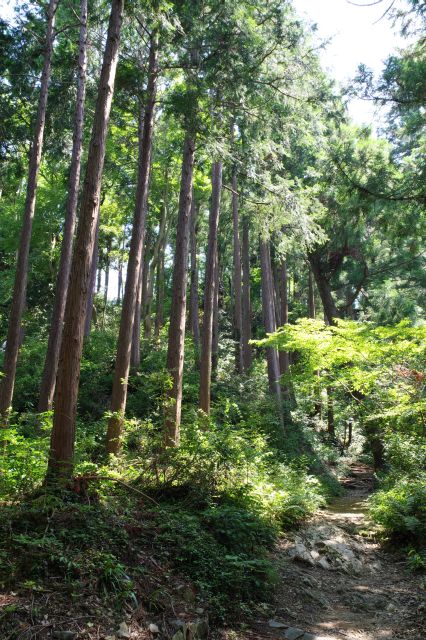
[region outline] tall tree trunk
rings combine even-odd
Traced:
[[[144,125],[142,149],[139,164],[138,184],[126,281],[120,325],[113,385],[111,408],[112,415],[108,422],[107,443],[107,453],[118,453],[121,445],[120,441],[127,399],[127,388],[130,365],[130,358],[134,320],[145,227],[151,161],[155,106],[158,72],[158,35],[155,30],[151,37],[148,76],[147,97],[144,118]]]
[[[117,298],[117,304],[120,305],[121,303],[122,290],[123,278],[123,266],[122,259],[120,258],[118,266],[118,277]]]
[[[96,229],[98,220],[101,183],[105,154],[105,143],[114,88],[123,11],[123,0],[111,0],[111,11],[93,124],[92,134],[89,148],[79,221],[74,249],[65,314],[65,322],[58,371],[48,470],[48,479],[66,480],[72,475],[75,443],[75,429],[78,389],[84,332],[84,327]]]
[[[55,34],[55,20],[58,0],[50,0],[48,8],[44,61],[40,84],[40,91],[34,136],[30,154],[26,198],[17,261],[13,293],[4,358],[3,371],[4,376],[0,384],[0,418],[6,425],[10,408],[12,404],[21,332],[21,324],[26,302],[29,254],[34,214],[35,210],[38,179],[43,143],[49,85],[51,73],[51,64]]]
[[[159,260],[157,264],[156,279],[156,301],[155,324],[154,334],[157,339],[164,324],[164,310],[165,288],[165,277],[164,273],[165,267],[165,251],[166,239],[164,238],[160,253]]]
[[[151,339],[152,327],[152,302],[154,290],[154,286],[156,261],[154,257],[153,258],[148,265],[148,273],[146,293],[146,297],[144,301],[144,339]]]
[[[146,306],[147,302],[149,285],[150,275],[150,267],[152,231],[151,229],[148,229],[146,236],[143,258],[142,271],[142,282],[141,305],[141,321],[145,320],[146,312]],[[138,338],[138,342],[140,345],[140,334]]]
[[[252,350],[249,342],[251,339],[251,303],[250,280],[250,257],[249,234],[249,219],[244,215],[242,226],[242,271],[243,275],[242,302],[242,349],[243,369],[245,372],[251,367],[252,361]]]
[[[264,327],[267,334],[276,332],[276,320],[274,300],[274,292],[269,244],[266,240],[261,239],[260,244],[261,272],[262,304]],[[267,358],[269,387],[271,392],[276,395],[279,403],[281,399],[280,373],[278,354],[276,348],[267,347]]]
[[[160,253],[166,232],[167,212],[167,205],[163,204],[158,235],[153,250],[152,262],[149,265],[149,273],[147,287],[146,298],[144,306],[144,337],[150,340],[152,331],[152,303],[154,295],[154,286],[156,278],[157,268],[160,256]]]
[[[106,309],[108,300],[109,286],[110,263],[110,259],[109,254],[110,250],[110,246],[107,246],[107,251],[105,269],[104,293],[104,316]]]
[[[287,265],[285,258],[281,258],[278,268],[278,296],[280,307],[279,315],[281,326],[288,324],[288,288]],[[288,373],[289,367],[289,353],[280,350],[279,355],[280,371],[282,375]]]
[[[325,317],[329,324],[334,324],[334,319],[339,316],[331,291],[330,284],[321,267],[321,263],[319,255],[316,253],[310,253],[308,256],[309,261],[321,299],[323,305]]]
[[[190,245],[190,255],[191,259],[190,272],[190,298],[189,321],[189,326],[193,336],[195,353],[196,367],[199,368],[200,335],[199,312],[199,291],[198,293],[199,280],[197,250],[198,220],[198,206],[193,196],[191,212]]]
[[[94,306],[95,281],[99,263],[99,227],[100,223],[99,216],[99,203],[98,205],[96,215],[96,224],[94,244],[92,251],[91,263],[87,299],[85,315],[84,334],[86,338],[90,335]]]
[[[97,295],[100,291],[101,289],[101,287],[102,271],[100,267],[98,267],[97,272],[97,278],[96,291]]]
[[[239,215],[238,204],[237,181],[237,176],[235,166],[232,175],[232,202],[233,224],[233,282],[234,304],[234,334],[236,345],[236,370],[240,373],[244,370],[242,339],[243,332],[242,323],[242,283],[241,260],[241,252],[239,232]]]
[[[87,53],[87,0],[80,0],[80,22],[78,73],[76,106],[73,141],[64,229],[52,316],[51,325],[40,391],[38,410],[42,412],[49,411],[52,407],[63,327],[63,322],[71,263],[73,239],[75,227],[79,187],[83,138],[84,110],[86,87]]]
[[[314,319],[316,315],[315,302],[315,296],[314,279],[312,270],[309,266],[308,281],[308,318]]]
[[[141,260],[139,271],[134,317],[132,336],[130,362],[130,366],[132,370],[137,370],[140,366],[141,357],[140,350],[141,319],[143,282],[143,260]]]
[[[212,357],[212,346],[213,314],[214,310],[217,254],[218,230],[222,184],[222,162],[214,161],[212,168],[212,191],[211,206],[209,220],[209,229],[206,265],[203,325],[201,345],[200,374],[200,407],[206,414],[210,414]]]
[[[215,259],[214,293],[213,304],[213,315],[212,338],[212,380],[216,379],[218,365],[219,345],[220,332],[219,325],[219,297],[220,279],[218,255],[218,250],[217,248]]]
[[[174,259],[171,309],[168,342],[167,367],[172,379],[172,387],[169,392],[167,401],[164,440],[165,446],[175,446],[179,444],[181,414],[185,331],[186,309],[186,298],[189,242],[190,215],[192,199],[193,171],[195,148],[194,136],[188,131],[185,138],[183,153],[182,170],[177,227],[176,243]]]
[[[332,394],[333,390],[330,386],[326,388],[327,398],[327,430],[330,437],[334,439],[335,437],[335,430],[334,407],[333,398]]]

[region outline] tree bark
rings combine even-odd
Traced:
[[[49,411],[52,407],[63,327],[63,323],[70,270],[71,266],[73,239],[75,228],[80,177],[83,140],[84,108],[86,88],[87,62],[87,0],[80,0],[80,22],[77,91],[73,141],[64,229],[59,266],[56,285],[56,291],[52,314],[51,325],[40,391],[38,410],[42,412]]]
[[[166,232],[167,212],[167,206],[164,202],[162,209],[158,235],[153,250],[152,262],[149,265],[149,273],[148,278],[146,298],[144,306],[144,336],[147,340],[151,338],[152,330],[152,305],[154,294],[154,285],[156,280],[157,268],[159,261],[160,253]]]
[[[308,279],[308,317],[314,320],[316,315],[315,302],[315,296],[314,279],[311,267],[309,268]]]
[[[199,309],[199,291],[198,293],[199,281],[197,247],[198,223],[198,217],[199,209],[193,196],[191,211],[190,246],[190,254],[191,258],[190,273],[190,295],[189,326],[193,336],[195,353],[195,362],[196,368],[199,368],[200,336]]]
[[[278,267],[278,278],[279,280],[277,289],[280,308],[279,315],[281,326],[288,324],[288,287],[287,266],[286,259],[282,258]],[[289,353],[280,350],[279,355],[280,371],[282,375],[288,373],[289,367]]]
[[[152,328],[152,302],[154,290],[154,284],[156,267],[156,263],[154,255],[152,259],[148,264],[147,284],[146,293],[146,297],[143,304],[144,312],[144,338],[149,340],[151,338]]]
[[[97,270],[97,278],[96,291],[97,295],[100,291],[101,287],[101,283],[102,271],[100,267],[98,267]]]
[[[219,346],[220,333],[219,322],[219,298],[220,278],[218,256],[218,249],[216,250],[215,265],[214,290],[213,309],[212,343],[212,379],[215,380],[216,378],[218,366]]]
[[[321,267],[321,263],[319,255],[316,253],[310,253],[308,257],[312,272],[315,279],[324,309],[325,316],[329,324],[334,324],[334,319],[339,316],[337,308],[332,295],[329,282]]]
[[[87,338],[90,334],[93,314],[94,306],[95,282],[99,263],[99,226],[100,222],[99,217],[99,204],[96,216],[97,220],[96,225],[94,245],[92,249],[91,267],[86,308],[85,314],[84,337]]]
[[[222,184],[222,162],[214,161],[212,168],[212,193],[211,206],[209,220],[209,230],[206,263],[206,268],[204,298],[204,306],[203,325],[201,345],[200,374],[200,396],[199,407],[208,415],[210,411],[211,389],[212,355],[212,343],[213,321],[217,264],[218,225],[219,219]]]
[[[251,339],[251,302],[250,279],[250,257],[249,234],[249,220],[244,216],[242,226],[242,273],[243,277],[242,300],[242,351],[243,369],[246,373],[252,364],[252,350],[249,342]]]
[[[335,437],[335,428],[334,409],[334,405],[332,393],[333,391],[332,387],[326,387],[327,399],[327,430],[330,437],[334,439]]]
[[[28,263],[33,221],[36,203],[36,198],[44,135],[48,93],[51,71],[51,65],[55,32],[55,22],[58,0],[50,0],[48,8],[44,61],[40,84],[40,91],[34,136],[30,153],[27,189],[16,269],[13,293],[4,358],[3,371],[4,376],[0,384],[0,420],[6,425],[13,398],[17,364],[20,342],[22,317],[25,309],[28,274]]]
[[[274,300],[274,293],[269,243],[261,238],[260,245],[261,271],[262,303],[262,308],[265,333],[270,334],[276,332],[276,320]],[[281,401],[280,372],[278,354],[277,349],[268,346],[267,351],[268,379],[270,391],[275,394],[279,402]]]
[[[234,166],[232,177],[232,203],[233,225],[233,282],[234,304],[234,336],[236,344],[236,370],[240,373],[244,370],[242,338],[243,333],[242,312],[242,282],[241,259],[241,252],[239,232],[239,215],[238,204],[237,181],[237,176],[235,167]]]
[[[141,356],[140,351],[141,316],[143,283],[143,261],[142,259],[139,269],[137,291],[137,295],[135,305],[134,320],[132,334],[131,352],[130,361],[130,366],[132,370],[137,370],[140,365]]]
[[[149,292],[150,269],[152,230],[148,229],[147,231],[143,255],[142,268],[142,286],[141,297],[140,320],[140,326],[145,325],[147,303]],[[134,347],[136,350],[136,344],[140,346],[141,338],[141,331],[139,328],[139,335],[134,334],[135,343]]]
[[[160,257],[157,264],[156,279],[156,301],[155,324],[154,334],[157,339],[164,324],[164,310],[165,288],[165,277],[164,273],[165,267],[165,251],[166,239],[164,238],[160,253]]]
[[[83,346],[84,328],[96,230],[98,220],[101,183],[105,154],[105,145],[117,67],[120,35],[123,13],[123,0],[111,0],[111,11],[99,85],[91,139],[89,148],[79,221],[72,262],[68,294],[65,313],[65,322],[58,369],[52,432],[48,468],[48,480],[66,481],[72,475],[74,456],[76,412],[82,350]]]
[[[126,282],[121,317],[113,385],[111,408],[112,415],[108,423],[107,442],[107,452],[116,454],[120,451],[121,443],[121,436],[127,397],[127,388],[130,365],[130,358],[138,285],[144,238],[152,149],[155,107],[158,73],[158,35],[155,30],[151,37],[148,74],[147,97],[144,118],[143,142],[139,164],[139,173],[131,242],[130,247]]]
[[[190,217],[192,198],[193,171],[195,148],[195,140],[191,132],[187,131],[184,144],[176,240],[173,273],[172,295],[167,358],[167,367],[172,379],[172,386],[169,392],[167,400],[164,439],[165,446],[175,446],[179,444],[181,414],[185,331],[188,258]]]
[[[108,300],[109,286],[110,261],[110,257],[109,255],[111,248],[111,246],[109,242],[107,246],[107,251],[105,269],[104,293],[104,316],[106,309]]]

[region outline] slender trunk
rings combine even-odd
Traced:
[[[164,441],[166,446],[177,446],[179,442],[181,414],[185,332],[187,279],[190,217],[192,198],[193,171],[195,147],[194,136],[188,131],[185,138],[183,153],[182,169],[174,262],[171,309],[169,330],[167,360],[167,367],[172,379],[172,387],[169,392],[167,400]]]
[[[123,283],[123,267],[122,260],[120,259],[118,267],[118,282],[117,301],[117,305],[121,304],[122,285]]]
[[[97,294],[100,292],[101,288],[101,283],[102,271],[100,267],[97,270],[97,277],[96,292]]]
[[[98,204],[96,215],[97,216],[94,244],[92,251],[91,263],[86,308],[85,314],[84,337],[86,338],[90,335],[92,320],[94,309],[94,298],[96,274],[98,269],[99,259],[99,206]]]
[[[148,275],[147,282],[146,297],[144,301],[144,339],[151,339],[152,325],[152,302],[154,290],[154,278],[156,263],[154,257],[148,265]]]
[[[345,426],[345,433],[344,444],[346,449],[347,449],[351,446],[352,442],[353,432],[353,421],[351,418],[348,420],[347,427],[347,435],[346,432],[346,423]]]
[[[141,260],[139,271],[135,307],[131,347],[130,364],[131,370],[137,370],[140,366],[140,344],[141,322],[142,297],[143,283],[143,261]]]
[[[163,204],[158,235],[154,247],[152,260],[149,266],[149,271],[146,300],[144,306],[144,337],[150,340],[152,331],[152,303],[154,295],[154,287],[159,259],[164,237],[166,233],[167,209],[167,205]]]
[[[109,254],[110,248],[111,247],[107,247],[107,251],[108,251],[106,258],[105,274],[104,291],[104,316],[108,300],[109,284],[110,262]]]
[[[222,183],[222,163],[219,161],[214,161],[212,168],[212,193],[211,206],[209,220],[209,229],[206,264],[203,325],[201,345],[200,374],[200,407],[206,414],[210,414],[212,357],[212,344],[213,318],[215,295],[215,287],[217,264],[217,251],[218,229]]]
[[[309,269],[308,280],[308,317],[314,320],[316,315],[315,302],[315,296],[314,279],[311,267]]]
[[[326,390],[327,396],[327,429],[328,433],[331,438],[335,438],[335,429],[334,410],[334,406],[332,392],[332,388],[327,386]]]
[[[87,0],[80,0],[80,18],[81,22],[79,40],[78,74],[76,106],[73,141],[64,229],[52,316],[51,325],[40,391],[38,410],[42,412],[49,411],[52,407],[63,327],[63,322],[71,263],[73,239],[75,227],[79,186],[83,140],[84,108],[86,88],[87,53]]]
[[[121,318],[113,385],[111,408],[112,414],[108,424],[107,441],[107,453],[118,453],[120,449],[120,441],[127,399],[127,387],[130,364],[130,358],[134,320],[145,227],[151,161],[155,106],[158,72],[158,34],[154,31],[151,37],[149,61],[147,96],[144,118],[144,125],[142,151],[140,156],[137,192],[132,234]]]
[[[242,283],[241,260],[241,253],[239,233],[239,215],[238,204],[237,181],[237,176],[235,167],[234,166],[232,177],[232,202],[233,224],[233,283],[234,305],[234,336],[236,344],[236,369],[240,374],[244,369],[242,339],[243,332],[242,325]]]
[[[220,333],[219,326],[219,297],[220,279],[218,259],[218,251],[217,249],[215,260],[214,294],[213,305],[213,316],[212,339],[212,379],[216,379],[218,364],[219,342]]]
[[[274,299],[274,293],[269,245],[267,241],[261,239],[260,244],[261,270],[262,304],[263,317],[265,332],[269,334],[276,332],[276,321]],[[277,396],[279,402],[281,399],[280,374],[278,354],[276,348],[268,347],[267,352],[268,375],[270,391]]]
[[[199,292],[198,294],[199,280],[197,250],[198,220],[198,207],[193,198],[191,213],[190,246],[191,265],[190,268],[190,298],[189,321],[189,326],[193,336],[195,353],[195,362],[196,368],[199,368],[200,334],[199,315]]]
[[[137,370],[140,365],[140,353],[141,331],[142,305],[144,267],[144,263],[146,252],[143,244],[139,274],[136,303],[135,308],[135,314],[133,324],[132,342],[131,347],[130,368],[133,370]],[[138,143],[139,159],[141,157],[143,146],[145,108],[144,109],[143,102],[140,103],[140,110],[138,130]],[[146,219],[146,211],[144,215]]]
[[[40,84],[40,91],[34,137],[30,154],[26,198],[18,253],[11,309],[10,313],[3,368],[3,377],[0,386],[0,420],[7,424],[9,411],[12,404],[21,332],[22,317],[25,309],[28,274],[28,263],[33,221],[36,203],[39,170],[42,152],[49,85],[51,73],[51,64],[55,34],[54,29],[58,0],[50,0],[48,8],[47,25],[44,61]]]
[[[141,305],[141,322],[145,320],[146,314],[146,309],[148,294],[150,274],[150,262],[151,240],[152,232],[149,228],[146,236],[146,240],[144,250],[142,269],[142,282]],[[140,344],[140,333],[138,339],[138,344]]]
[[[316,282],[323,306],[326,319],[329,324],[333,324],[335,319],[339,316],[331,291],[329,282],[322,270],[319,256],[315,253],[311,253],[308,257],[312,272]]]
[[[89,148],[79,220],[72,262],[68,294],[64,319],[65,323],[59,361],[48,471],[48,477],[66,480],[72,475],[75,443],[75,429],[78,389],[84,332],[84,327],[96,230],[98,220],[101,183],[105,154],[105,144],[114,87],[118,55],[121,26],[123,13],[123,0],[112,0],[110,18],[94,117],[91,141]]]
[[[251,339],[251,304],[250,281],[250,258],[249,235],[249,222],[247,217],[244,217],[242,227],[242,270],[243,274],[242,303],[242,350],[243,368],[246,373],[251,366],[252,362],[252,350],[249,342]]]
[[[156,302],[155,325],[154,336],[158,338],[164,323],[164,310],[165,288],[165,279],[164,275],[165,263],[165,238],[164,238],[157,267],[156,278]]]
[[[279,314],[281,326],[288,324],[288,285],[287,266],[286,259],[282,257],[278,269],[278,280],[279,278],[278,287],[280,308],[280,312]],[[289,367],[289,353],[280,350],[279,355],[280,371],[282,375],[288,373]]]

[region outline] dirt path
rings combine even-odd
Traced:
[[[343,483],[348,491],[346,496],[337,500],[293,536],[280,544],[276,558],[280,579],[276,609],[271,620],[263,622],[263,633],[260,627],[253,629],[253,636],[259,635],[292,640],[331,640],[348,638],[352,640],[426,640],[426,620],[425,593],[421,588],[421,579],[408,572],[403,556],[387,551],[368,535],[368,524],[365,514],[365,501],[372,488],[372,474],[370,469],[359,465],[352,468],[350,477]]]

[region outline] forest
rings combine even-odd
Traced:
[[[300,16],[292,0],[32,0],[0,4],[0,634],[2,640],[220,639],[423,640],[426,636],[426,185],[426,3],[422,0],[377,0],[381,17],[405,43],[384,61],[379,76],[362,63],[348,86],[341,87],[321,63],[322,42],[314,23]],[[383,114],[379,128],[357,124],[349,115],[347,103],[355,97],[370,102]]]

